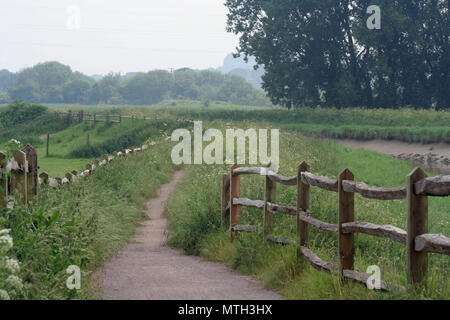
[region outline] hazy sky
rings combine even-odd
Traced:
[[[39,0],[0,0],[0,69],[16,71],[40,62],[56,60],[71,66],[73,70],[80,71],[87,74],[105,74],[111,71],[122,72],[143,71],[187,67],[201,69],[220,66],[228,53],[233,52],[238,42],[238,37],[225,31],[227,8],[223,5],[224,0]],[[80,12],[80,20],[76,19],[78,7]]]

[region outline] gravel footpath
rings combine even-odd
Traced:
[[[178,182],[182,179],[184,172],[177,171],[171,182],[161,187],[156,198],[149,200],[147,204],[149,220],[144,222],[138,230],[135,242],[129,245],[95,274],[100,286],[104,290],[98,295],[107,300],[217,300],[276,300],[283,298],[276,293],[265,289],[260,283],[250,277],[237,274],[221,263],[211,262],[199,257],[184,255],[182,251],[170,248],[165,245],[167,238],[167,222],[163,214],[166,201]]]

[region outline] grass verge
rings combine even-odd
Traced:
[[[137,225],[146,218],[143,208],[143,200],[155,195],[159,186],[169,181],[174,168],[170,159],[171,144],[162,140],[147,151],[116,159],[107,166],[100,168],[91,176],[78,183],[67,185],[57,189],[43,189],[35,201],[26,208],[18,206],[12,210],[0,209],[0,229],[4,228],[11,229],[14,244],[11,255],[21,263],[20,277],[25,280],[26,288],[21,299],[88,299],[94,297],[92,272],[133,237]],[[69,291],[66,287],[67,274],[66,270],[69,265],[78,265],[82,270],[81,291]]]

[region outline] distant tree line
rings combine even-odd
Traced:
[[[245,105],[264,106],[272,105],[263,90],[256,89],[243,78],[235,75],[228,75],[213,71],[196,71],[189,69],[182,69],[171,72],[159,70],[122,76],[120,74],[110,73],[97,81],[92,78],[78,72],[73,72],[70,67],[57,62],[40,63],[40,64],[17,73],[12,73],[6,70],[0,71],[0,103],[7,103],[18,99],[29,102],[38,103],[98,104],[124,104],[145,105],[154,104],[167,99],[185,99],[222,101]]]
[[[319,105],[341,107],[362,106],[384,108],[394,108],[402,106],[441,110],[450,108],[450,35],[449,0],[283,0],[227,0],[226,5],[230,12],[228,16],[228,30],[240,36],[240,43],[237,54],[246,56],[254,56],[258,65],[264,67],[263,86],[274,103],[292,107],[305,105],[312,106]],[[371,15],[367,9],[372,5],[377,5],[381,10],[381,29],[368,29],[367,22]]]

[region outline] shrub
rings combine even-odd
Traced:
[[[41,105],[35,104],[29,104],[19,100],[15,101],[0,111],[0,126],[5,128],[14,126],[34,119],[39,117],[46,113],[47,108]]]

